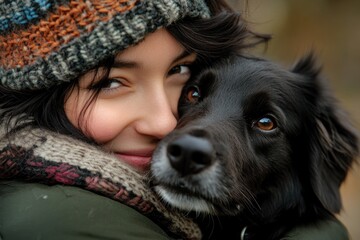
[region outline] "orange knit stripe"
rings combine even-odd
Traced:
[[[72,1],[66,6],[61,6],[57,8],[55,12],[51,13],[46,20],[42,20],[26,29],[22,31],[13,32],[4,36],[0,36],[0,64],[2,68],[13,68],[17,66],[23,66],[31,64],[38,58],[43,58],[63,45],[85,33],[91,32],[99,22],[106,22],[110,20],[113,15],[127,11],[133,8],[138,0],[93,0],[91,9],[83,0],[78,1]]]

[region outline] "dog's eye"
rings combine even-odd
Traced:
[[[264,131],[270,131],[276,128],[277,127],[276,122],[273,117],[269,116],[266,116],[261,118],[254,123],[254,127],[256,127],[261,130]]]
[[[186,89],[185,96],[187,101],[191,103],[197,103],[199,100],[201,96],[201,94],[199,88],[197,86],[193,85],[194,86],[190,86]]]

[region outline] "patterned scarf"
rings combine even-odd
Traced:
[[[41,183],[49,185],[57,184],[74,186],[88,190],[120,202],[135,209],[155,222],[165,230],[172,237],[184,239],[201,239],[201,234],[199,228],[195,223],[175,211],[166,209],[156,196],[148,186],[147,176],[142,175],[126,165],[122,163],[115,157],[102,151],[99,147],[94,146],[69,137],[41,129],[32,129],[29,128],[20,130],[8,137],[0,133],[0,179],[18,179],[24,181]]]

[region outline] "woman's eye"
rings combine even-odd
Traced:
[[[277,126],[276,122],[273,117],[267,116],[268,117],[263,117],[258,120],[254,123],[254,127],[255,127],[263,131],[270,131],[276,128]]]
[[[113,79],[109,79],[106,85],[104,86],[103,87],[103,88],[110,89],[114,89],[119,87],[123,85],[122,84],[119,80]]]
[[[201,96],[201,94],[199,88],[196,86],[191,86],[187,88],[185,94],[186,100],[191,103],[196,103],[200,100]]]
[[[121,81],[117,79],[113,79],[109,78],[110,79],[105,79],[100,81],[91,87],[93,89],[110,90],[118,88],[124,85],[122,83]]]
[[[178,65],[174,67],[169,71],[169,75],[176,74],[189,74],[191,71],[189,66],[185,65]]]

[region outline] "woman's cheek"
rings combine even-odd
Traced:
[[[172,86],[168,88],[167,93],[166,93],[170,103],[172,111],[173,112],[175,117],[178,118],[178,104],[182,90],[182,89],[184,86],[185,85],[180,85],[178,86]]]
[[[94,139],[97,143],[102,144],[100,143],[105,143],[113,139],[119,134],[121,133],[126,124],[123,122],[127,121],[123,118],[125,117],[120,117],[115,114],[113,108],[112,110],[95,108],[91,112],[86,124],[85,134],[89,136]]]

